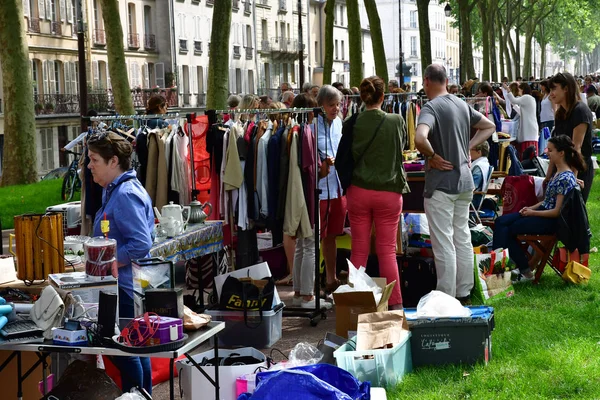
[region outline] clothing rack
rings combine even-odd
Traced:
[[[173,113],[169,114],[163,114],[141,115],[123,115],[103,116],[99,116],[89,117],[90,121],[103,121],[126,120],[141,120],[161,118],[164,119],[172,119],[179,118],[179,113]]]
[[[296,307],[284,307],[283,314],[284,317],[308,317],[312,326],[316,326],[320,319],[326,319],[326,309],[320,306],[320,237],[320,197],[318,169],[319,156],[318,147],[318,123],[315,123],[315,141],[314,145],[315,153],[315,187],[314,198],[315,202],[314,213],[315,260],[315,309],[307,309]],[[206,110],[205,113],[208,117],[210,127],[217,122],[217,115],[236,113],[239,114],[274,114],[289,113],[304,114],[313,113],[316,119],[322,111],[322,107],[315,108],[299,108],[277,109],[246,109]]]

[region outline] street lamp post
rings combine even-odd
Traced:
[[[398,0],[399,8],[399,65],[399,88],[403,88],[404,83],[403,74],[403,58],[402,35],[402,0]]]

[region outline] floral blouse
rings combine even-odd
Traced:
[[[573,189],[577,186],[576,178],[572,171],[567,171],[556,174],[551,181],[550,181],[546,190],[545,198],[542,204],[542,207],[547,210],[551,210],[555,208],[556,204],[556,200],[558,195],[566,195]]]

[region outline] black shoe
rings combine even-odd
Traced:
[[[464,306],[468,306],[472,305],[471,299],[470,296],[467,296],[463,297],[456,297],[456,299],[460,301],[460,303]]]

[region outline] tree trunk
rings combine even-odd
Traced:
[[[431,45],[431,41],[429,21],[429,14],[428,7],[431,0],[417,0],[417,5],[419,25],[420,42],[421,60],[421,67],[422,75],[423,77],[426,67],[432,64]]]
[[[388,74],[387,64],[382,33],[380,19],[375,1],[376,0],[363,0],[368,17],[371,35],[376,74],[386,82],[386,88],[389,77]]]
[[[460,46],[460,81],[462,85],[466,80],[475,76],[475,73],[473,61],[473,48],[470,24],[470,6],[468,0],[458,0],[459,8],[459,25],[461,41]]]
[[[489,22],[490,26],[489,31],[489,45],[491,50],[490,54],[491,78],[492,82],[499,82],[498,75],[498,68],[496,54],[496,39],[495,16],[497,12],[497,0],[490,0],[490,7],[492,12],[489,18]]]
[[[106,37],[107,48],[108,66],[110,76],[115,108],[116,112],[122,115],[131,115],[135,113],[128,77],[127,69],[124,52],[124,40],[123,31],[119,14],[118,0],[101,0],[102,12]]]
[[[521,73],[521,59],[520,54],[521,56],[520,41],[520,30],[518,25],[516,28],[515,26],[515,53],[514,57],[515,67],[515,72],[517,75]],[[520,19],[521,19],[519,15],[517,18],[517,24],[519,24]]]
[[[540,72],[540,79],[544,80],[546,77],[546,49],[547,45],[544,40],[540,43],[541,49]]]
[[[334,45],[333,33],[334,25],[335,0],[327,0],[325,7],[326,20],[325,21],[325,50],[323,68],[323,84],[331,84],[332,80],[333,61]]]
[[[362,44],[362,36],[358,0],[346,0],[349,44],[349,61],[353,68],[350,68],[350,86],[359,86],[363,77]]]
[[[525,49],[523,67],[523,76],[524,80],[528,80],[531,75],[532,77],[532,44],[535,26],[532,23],[527,26],[525,37]]]
[[[5,104],[4,113],[4,155],[2,181],[3,186],[32,183],[38,181],[37,170],[36,147],[36,129],[29,56],[25,32],[26,31],[22,0],[3,0],[0,9],[0,58],[2,62],[2,80]]]
[[[498,20],[496,26],[497,24],[498,34],[498,39],[499,47],[498,51],[500,68],[500,73],[499,75],[500,79],[505,76],[507,76],[507,74],[505,70],[505,64],[504,53],[505,43],[504,36],[502,32],[502,26],[499,20]],[[496,80],[497,83],[501,80]]]
[[[512,71],[510,72],[514,72],[514,76],[512,73],[509,80],[514,80],[520,72],[519,67],[516,62],[516,59],[520,57],[519,56],[515,49],[514,42],[513,44],[512,38],[508,32],[507,36],[508,46],[509,47],[513,63],[512,61],[511,65]]]
[[[228,89],[229,77],[229,43],[232,14],[232,1],[217,1],[214,3],[213,16],[213,22],[211,36],[211,44],[209,48],[209,61],[208,76],[207,99],[207,109],[216,109],[225,108],[229,91]]]
[[[490,81],[490,51],[489,32],[488,28],[489,24],[488,18],[489,18],[488,12],[489,13],[488,1],[484,0],[479,0],[477,4],[483,28],[482,31],[482,50],[483,62],[482,81]]]

